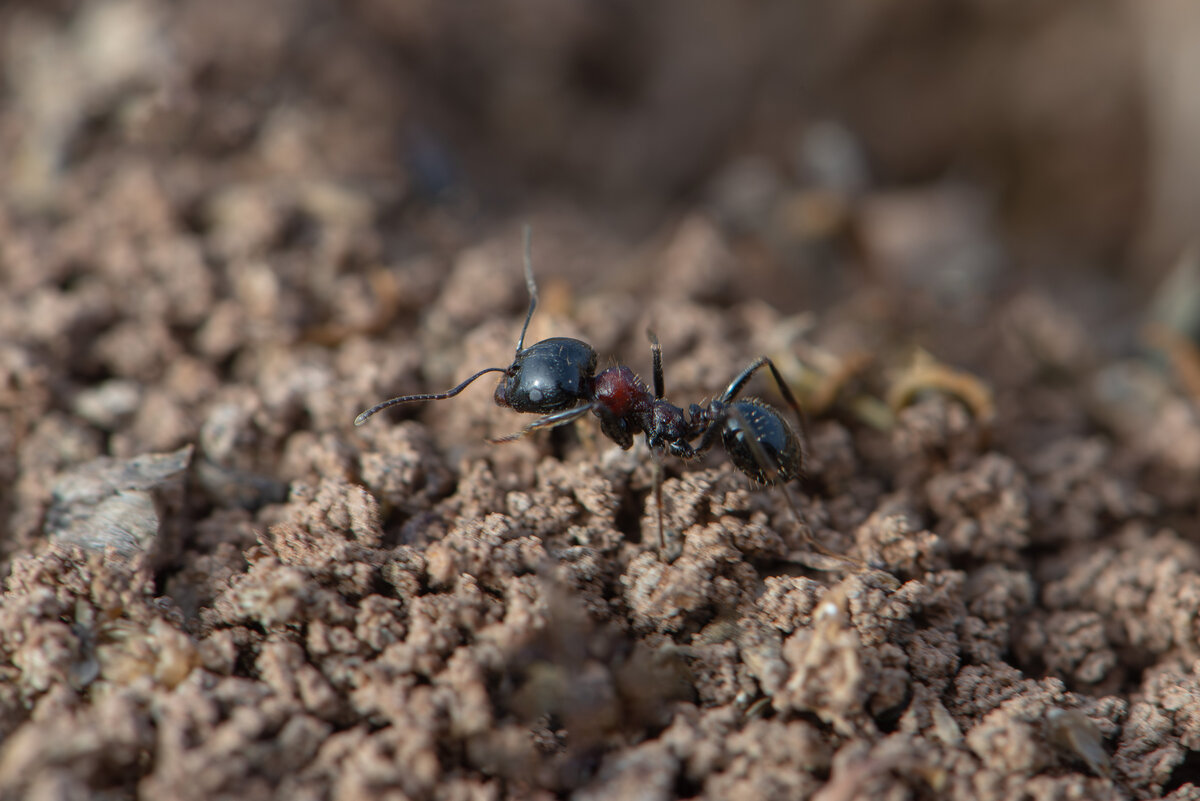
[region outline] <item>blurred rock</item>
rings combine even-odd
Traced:
[[[132,560],[143,555],[152,566],[171,556],[179,544],[173,539],[174,527],[168,520],[182,507],[185,474],[191,462],[194,447],[188,445],[172,453],[148,454],[125,460],[102,457],[62,472],[55,481],[51,505],[46,517],[44,532],[56,544],[81,546],[85,550],[102,553],[112,548],[123,559]]]

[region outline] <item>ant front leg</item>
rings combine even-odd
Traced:
[[[527,425],[517,432],[505,436],[487,439],[491,443],[496,444],[513,441],[541,428],[553,428],[573,422],[585,415],[593,409],[594,405],[589,403],[560,412],[542,417]]]
[[[647,433],[647,443],[650,447],[653,459],[653,487],[656,508],[658,549],[660,557],[672,562],[674,557],[668,557],[666,553],[662,487],[664,474],[661,448],[665,447],[675,456],[686,459],[694,458],[696,454],[684,438],[667,433],[664,440],[663,433],[672,431],[670,426],[664,426],[662,420],[657,420],[653,430]],[[654,330],[648,327],[646,332],[652,351],[654,401],[661,401],[665,394],[664,376],[661,345]],[[678,425],[683,423],[682,414],[678,414],[675,421]],[[662,404],[671,410],[675,408]]]

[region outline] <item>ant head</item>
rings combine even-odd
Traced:
[[[590,397],[597,361],[597,354],[591,346],[580,340],[562,337],[555,337],[538,342],[518,352],[496,389],[494,398],[497,404],[521,412],[547,414],[569,408]]]

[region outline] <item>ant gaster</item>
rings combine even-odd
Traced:
[[[647,330],[653,356],[653,391],[628,366],[614,366],[596,373],[597,354],[589,344],[575,338],[551,337],[524,348],[525,336],[539,298],[532,270],[530,252],[530,232],[527,225],[524,234],[524,268],[530,303],[512,363],[507,367],[484,368],[447,392],[401,396],[384,401],[356,416],[354,423],[359,426],[379,411],[398,404],[446,399],[456,396],[482,375],[493,372],[504,373],[493,395],[497,405],[542,416],[512,435],[491,439],[495,443],[511,441],[533,431],[568,424],[591,413],[599,419],[602,432],[623,449],[631,448],[635,435],[642,433],[656,461],[654,484],[658,517],[658,541],[660,553],[664,551],[660,467],[659,460],[664,453],[688,460],[702,455],[720,440],[733,464],[755,483],[781,486],[798,521],[799,515],[785,484],[801,475],[803,449],[800,439],[776,409],[756,398],[736,398],[757,370],[767,367],[786,402],[804,424],[799,405],[773,362],[767,356],[758,357],[735,377],[720,396],[702,405],[692,403],[686,411],[665,400],[661,347],[653,331]],[[823,554],[845,561],[815,544],[806,534],[809,544]]]

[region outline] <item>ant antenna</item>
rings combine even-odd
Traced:
[[[354,426],[361,426],[371,417],[377,413],[392,406],[405,403],[442,400],[454,397],[482,375],[491,372],[508,372],[513,366],[508,368],[492,367],[483,369],[470,377],[449,391],[442,393],[400,396],[382,402],[359,414],[354,421]],[[538,302],[538,293],[532,270],[531,249],[531,226],[527,223],[523,229],[524,253],[524,265],[527,288],[530,294],[530,304],[516,349],[518,358],[523,350],[525,335]]]
[[[396,397],[380,403],[358,415],[354,421],[354,426],[361,426],[373,415],[389,407],[404,403],[447,399],[453,397],[460,393],[469,385],[481,376],[490,372],[505,372],[506,368],[491,367],[479,371],[454,388],[444,393],[412,395]]]
[[[531,257],[531,227],[528,223],[523,226],[524,258],[524,266],[526,282],[530,297],[530,304],[516,348],[516,353],[520,354],[523,349],[523,345],[526,332],[538,302],[538,291],[533,275]]]

